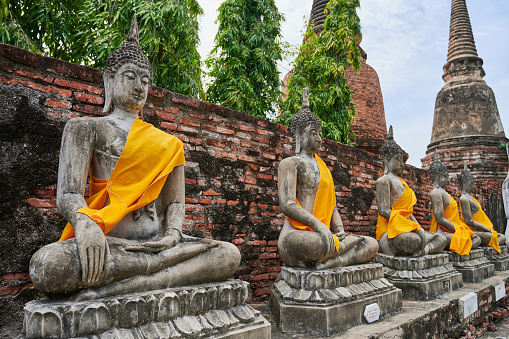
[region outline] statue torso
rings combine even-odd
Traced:
[[[405,188],[403,184],[397,176],[393,174],[385,174],[385,175],[379,178],[378,181],[384,182],[388,184],[389,188],[389,192],[384,192],[384,194],[388,194],[389,195],[389,199],[390,205],[391,206],[402,196]]]

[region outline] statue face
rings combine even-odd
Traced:
[[[398,174],[402,172],[404,168],[404,164],[403,155],[402,153],[397,153],[394,155],[388,160],[387,165],[387,169],[389,173]]]
[[[440,174],[438,180],[440,188],[441,187],[445,187],[449,185],[449,178],[448,174]]]
[[[315,127],[317,126],[307,125],[302,132],[301,141],[301,151],[308,151],[313,153],[317,153],[321,149],[322,139],[321,135],[322,131],[320,127]]]
[[[473,193],[475,190],[475,182],[472,180],[465,180],[467,181],[463,182],[463,190],[469,193]]]
[[[112,100],[115,108],[119,108],[125,111],[138,114],[143,107],[146,101],[150,79],[149,71],[134,64],[130,63],[126,63],[120,67],[114,76],[112,88]]]

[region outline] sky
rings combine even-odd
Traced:
[[[361,0],[361,7],[358,12],[361,22],[363,38],[361,46],[368,54],[367,63],[377,71],[380,81],[384,103],[387,126],[393,124],[395,141],[410,155],[407,163],[417,167],[422,167],[420,159],[424,157],[427,146],[430,142],[436,96],[445,83],[442,81],[443,69],[447,56],[451,0]],[[485,81],[494,91],[503,125],[509,134],[509,0],[467,0],[467,4],[479,58],[484,59]],[[275,0],[279,10],[287,18],[282,27],[282,40],[298,48],[302,41],[302,35],[311,11],[313,0]],[[200,40],[199,52],[203,60],[208,56],[213,47],[217,26],[213,23],[217,18],[217,9],[223,0],[203,0],[199,2],[205,13],[200,22]],[[291,67],[292,59],[280,62],[279,69],[283,77]]]

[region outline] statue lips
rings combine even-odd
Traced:
[[[133,98],[137,101],[139,101],[143,100],[143,95],[142,95],[138,93],[134,92],[132,95]]]

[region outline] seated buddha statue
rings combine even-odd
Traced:
[[[463,171],[459,177],[459,183],[461,191],[460,202],[461,220],[469,226],[475,234],[479,236],[481,240],[481,246],[489,246],[495,249],[499,253],[501,252],[499,244],[505,244],[506,239],[503,234],[499,234],[495,231],[492,223],[483,210],[479,202],[472,195],[475,190],[475,182],[473,177],[469,171],[466,163],[465,162]]]
[[[384,166],[384,175],[376,181],[376,192],[378,208],[378,218],[376,230],[376,236],[381,252],[388,255],[418,256],[440,253],[447,244],[447,240],[443,235],[424,231],[419,224],[413,214],[413,207],[417,200],[415,194],[404,180],[399,177],[404,168],[404,150],[394,141],[392,125],[390,126],[387,138],[381,149],[381,154]]]
[[[126,41],[108,56],[104,73],[105,99],[104,112],[111,114],[98,118],[74,118],[66,124],[63,134],[59,161],[57,203],[60,212],[68,222],[59,241],[45,246],[33,255],[30,265],[30,275],[36,288],[51,298],[72,297],[78,300],[225,280],[233,275],[240,263],[240,252],[231,243],[188,237],[181,232],[185,214],[184,145],[179,139],[160,130],[142,120],[140,116],[146,100],[152,73],[150,63],[139,46],[138,27],[134,16]],[[90,195],[88,201],[83,197],[89,175]]]
[[[438,152],[435,150],[435,157],[429,169],[429,171],[433,184],[433,189],[430,194],[433,218],[431,223],[430,232],[442,234],[447,238],[447,247],[448,249],[461,255],[468,255],[471,249],[476,248],[481,244],[481,240],[460,218],[458,205],[451,195],[444,190],[449,184],[449,177],[448,168],[442,163],[438,157]]]
[[[324,161],[316,154],[320,151],[322,140],[321,136],[322,132],[320,119],[309,109],[306,89],[304,90],[302,108],[291,120],[290,128],[295,145],[295,151],[296,155],[282,160],[278,170],[278,184],[280,207],[286,218],[279,237],[278,248],[279,254],[283,262],[289,266],[322,269],[329,269],[348,265],[364,263],[371,259],[376,254],[378,247],[376,240],[371,237],[345,233],[336,204],[336,195],[332,176]]]

